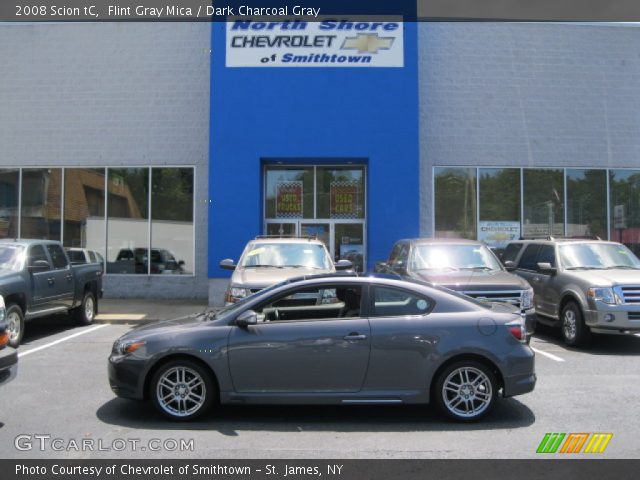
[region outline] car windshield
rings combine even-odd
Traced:
[[[427,270],[468,270],[491,271],[501,270],[502,268],[499,262],[493,253],[485,245],[471,244],[425,244],[423,245],[417,245],[413,250],[412,256],[409,268],[414,271]]]
[[[254,243],[249,246],[241,261],[240,266],[244,268],[274,267],[285,268],[307,268],[327,270],[331,269],[331,261],[323,244],[309,243],[304,243]]]
[[[18,270],[21,268],[22,262],[24,258],[24,247],[16,245],[2,245],[0,248],[0,270]]]
[[[559,250],[562,263],[566,269],[603,269],[626,268],[636,269],[640,268],[640,260],[625,246],[621,244],[607,243],[574,243],[576,244],[561,245]]]

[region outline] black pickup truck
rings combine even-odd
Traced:
[[[15,348],[19,345],[24,333],[25,321],[57,313],[70,312],[79,323],[86,325],[92,323],[98,310],[98,300],[102,295],[102,270],[99,264],[71,265],[69,260],[60,242],[43,240],[0,240],[0,292],[6,305],[6,318],[10,337],[9,344]]]

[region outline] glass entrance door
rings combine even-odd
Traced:
[[[293,166],[265,165],[264,233],[268,235],[281,236],[314,236],[324,241],[334,261],[345,259],[351,261],[357,271],[364,271],[366,264],[366,216],[365,167],[361,165],[335,166]]]

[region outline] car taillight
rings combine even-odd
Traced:
[[[9,333],[7,332],[3,332],[5,333],[0,333],[0,348],[2,348],[6,346],[8,344],[9,340]]]
[[[509,331],[513,336],[517,340],[522,343],[526,343],[527,337],[525,323],[521,320],[515,320],[506,324]]]

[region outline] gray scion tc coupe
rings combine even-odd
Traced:
[[[183,319],[152,324],[131,330],[115,342],[109,361],[109,380],[112,389],[118,396],[140,400],[149,399],[162,414],[174,420],[191,420],[201,415],[214,404],[366,404],[435,403],[447,416],[460,421],[474,421],[486,415],[494,405],[499,394],[508,397],[532,391],[535,385],[534,354],[527,344],[524,318],[516,307],[498,303],[482,303],[447,289],[384,275],[359,277],[353,274],[329,274],[289,280],[261,291],[219,311]]]

